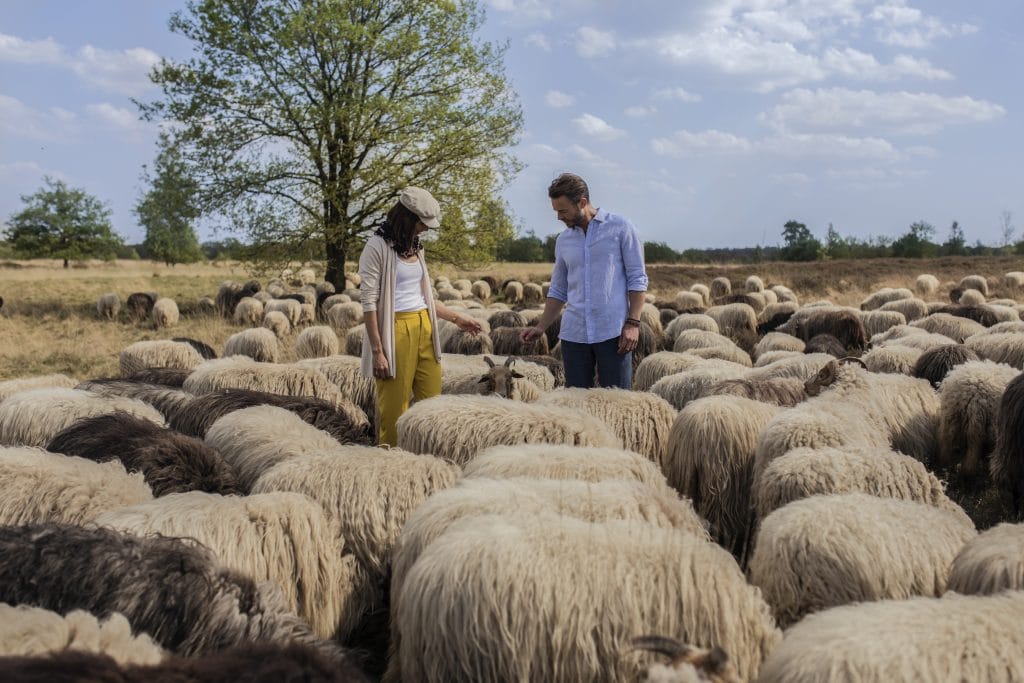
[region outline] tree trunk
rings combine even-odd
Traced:
[[[69,259],[65,258],[64,260],[63,258],[63,268],[67,269],[68,267],[69,269]]]
[[[345,288],[345,283],[344,268],[346,260],[346,252],[344,244],[338,240],[329,240],[326,243],[326,266],[325,281],[329,282],[334,285],[337,291],[340,292]]]

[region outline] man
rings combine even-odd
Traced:
[[[595,368],[602,387],[632,388],[632,354],[639,340],[640,316],[648,283],[643,260],[643,247],[635,227],[625,218],[593,206],[590,202],[588,185],[580,176],[567,173],[559,176],[549,185],[548,194],[557,217],[568,227],[556,238],[555,263],[544,311],[536,325],[523,331],[520,339],[525,343],[538,338],[566,306],[559,331],[567,386],[588,388],[594,385]]]

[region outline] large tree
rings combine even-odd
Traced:
[[[113,230],[110,209],[98,199],[81,189],[70,188],[62,181],[46,177],[44,181],[45,187],[30,195],[21,195],[25,208],[10,218],[5,235],[19,255],[31,258],[61,258],[66,269],[70,261],[91,258],[113,259],[123,240]]]
[[[327,260],[327,280],[341,286],[345,261],[392,204],[402,186],[417,185],[429,189],[457,221],[466,249],[458,255],[465,260],[492,254],[496,239],[486,206],[519,166],[508,150],[515,144],[523,120],[518,102],[503,74],[503,48],[476,38],[484,13],[473,0],[196,0],[171,17],[170,28],[193,42],[196,55],[182,64],[163,60],[151,77],[164,91],[161,100],[139,104],[146,119],[175,121],[175,140],[198,183],[203,210],[226,218],[232,227],[247,230],[258,244],[321,244]]]
[[[196,184],[183,164],[179,150],[172,144],[168,135],[164,133],[159,136],[157,156],[152,174],[144,168],[143,179],[150,188],[140,199],[135,209],[136,216],[146,232],[143,244],[148,258],[161,261],[169,265],[180,263],[191,263],[201,260],[203,256],[193,224],[201,213],[196,202]]]

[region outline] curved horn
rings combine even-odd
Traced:
[[[841,358],[837,361],[842,364],[853,362],[859,364],[862,368],[867,369],[866,364],[861,358],[850,356]]]
[[[508,356],[505,362],[504,363],[504,367],[508,368],[513,366],[513,365],[515,361],[515,357],[513,356]]]
[[[495,367],[495,364],[493,360],[488,356],[484,356],[484,360],[488,365],[491,368]]]
[[[650,651],[665,655],[671,659],[675,659],[684,656],[690,652],[692,648],[690,646],[672,638],[661,636],[650,635],[633,638],[630,643],[634,649]]]

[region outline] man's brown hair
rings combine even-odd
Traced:
[[[548,195],[550,199],[565,196],[576,205],[583,198],[589,199],[589,189],[587,184],[580,176],[570,173],[563,173],[553,180],[548,189]]]

